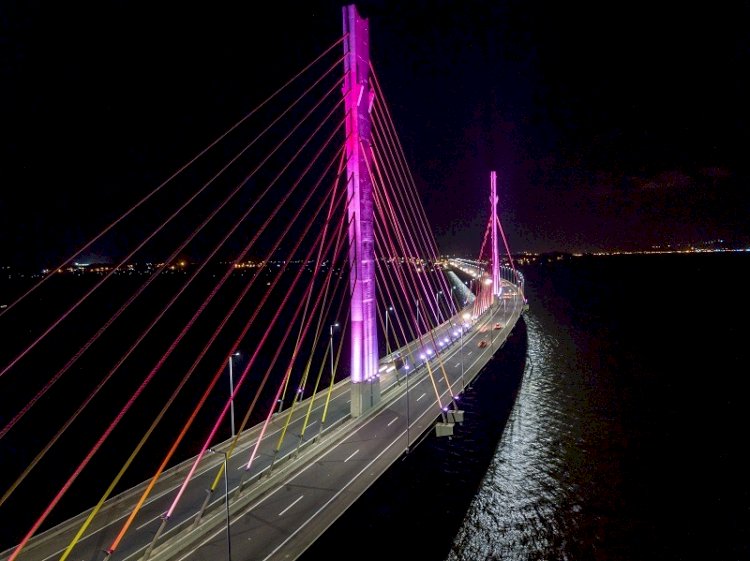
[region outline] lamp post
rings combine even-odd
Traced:
[[[334,356],[333,341],[333,332],[334,328],[338,328],[340,323],[336,322],[330,325],[329,328],[330,340],[329,338],[330,358],[331,378],[333,381],[334,373],[334,361],[333,354]]]
[[[419,300],[415,300],[416,308],[416,324],[417,334],[419,337],[420,333],[420,323],[419,304]]]
[[[410,428],[410,409],[409,380],[409,376],[408,365],[405,371],[406,385],[406,412],[407,416],[406,429],[406,435],[407,439],[406,452],[408,454],[410,450],[410,436],[409,432]]]
[[[462,388],[465,392],[464,367],[464,356],[463,345],[464,333],[467,323],[471,316],[467,311],[462,316],[464,321],[461,327],[461,370]]]
[[[385,311],[385,333],[386,351],[386,355],[390,355],[389,335],[388,332],[389,311],[393,311],[393,306],[386,306]]]
[[[228,457],[226,452],[217,450],[211,448],[210,451],[214,453],[218,453],[222,454],[224,458],[223,463],[224,471],[225,493],[225,503],[227,527],[227,541],[228,561],[231,561],[231,545],[230,522],[230,515],[228,499],[228,478],[227,474],[228,470]]]
[[[229,356],[228,361],[229,376],[230,392],[230,409],[231,431],[231,435],[234,439],[235,433],[235,426],[234,403],[233,396],[234,392],[233,383],[233,358],[240,356],[240,352],[235,352]]]

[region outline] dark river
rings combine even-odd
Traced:
[[[698,559],[708,561],[750,560],[750,463],[747,457],[750,405],[747,356],[750,345],[750,253],[586,256],[523,264],[530,308],[505,345],[461,399],[467,415],[450,440],[429,433],[368,490],[304,555],[301,560],[353,561],[620,560],[626,561]],[[56,489],[62,481],[55,468],[43,471],[7,504],[0,519],[1,550],[16,542],[50,498],[37,490]],[[52,419],[55,408],[40,407],[41,419],[32,418],[1,446],[3,490],[61,422]],[[15,376],[0,397],[2,419],[28,398],[34,376]],[[63,519],[94,503],[99,493],[80,485],[57,515]],[[70,441],[50,464],[67,466],[76,441]],[[129,486],[150,476],[150,465],[135,466]],[[25,332],[20,324],[2,335],[6,346]],[[191,456],[200,440],[197,436],[186,445],[183,456]],[[146,459],[160,453],[164,443],[155,438],[154,450],[143,454]],[[144,406],[153,409],[164,396],[163,390]],[[105,407],[94,412],[104,418],[113,413]],[[213,410],[224,402],[223,387]],[[80,375],[71,379],[73,385],[86,382]],[[63,395],[75,395],[61,381]],[[176,427],[166,426],[165,435],[173,435]]]
[[[303,557],[303,561],[326,559],[452,561],[499,560],[750,560],[750,464],[746,453],[750,413],[747,377],[750,254],[722,253],[582,257],[524,266],[530,309],[512,337],[465,396],[466,420],[451,440],[428,437],[378,481]]]

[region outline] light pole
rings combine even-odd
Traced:
[[[333,381],[334,373],[334,361],[333,354],[334,356],[333,343],[333,332],[334,328],[338,328],[340,323],[336,322],[330,325],[329,328],[330,340],[329,338],[330,358],[331,378]]]
[[[409,426],[410,422],[410,408],[409,381],[409,375],[408,364],[405,370],[406,386],[406,408],[407,420],[406,433],[407,441],[406,452],[408,455],[410,448],[410,436],[409,432],[410,428]]]
[[[461,327],[461,351],[460,349],[461,357],[461,370],[462,388],[465,392],[464,367],[464,355],[463,346],[464,332],[466,328],[468,322],[471,316],[467,311],[462,316],[464,321]]]
[[[390,350],[388,330],[388,326],[389,316],[388,312],[393,310],[392,306],[386,306],[385,311],[385,331],[386,351],[386,355],[390,355]]]
[[[235,426],[234,403],[233,396],[234,392],[233,383],[233,358],[240,356],[240,352],[235,352],[229,356],[228,361],[229,374],[230,394],[230,409],[231,431],[231,435],[233,439],[235,435]]]
[[[228,478],[227,474],[228,470],[228,457],[226,452],[217,450],[211,448],[210,451],[214,453],[219,453],[224,456],[223,465],[224,471],[225,493],[225,503],[227,526],[227,539],[228,561],[231,561],[231,545],[230,522],[230,515],[228,499]]]
[[[416,324],[417,334],[419,337],[420,333],[420,323],[419,304],[419,300],[415,300],[416,306]]]

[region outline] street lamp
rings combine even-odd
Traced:
[[[468,322],[471,316],[468,312],[465,312],[462,317],[464,321],[461,327],[461,371],[462,387],[465,391],[464,368],[464,355],[463,346],[464,332]]]
[[[442,291],[438,291],[435,295],[435,299],[437,312],[436,317],[436,324],[440,324],[441,323],[442,315],[442,311],[440,308],[439,301],[439,297],[442,293]]]
[[[406,435],[407,439],[406,452],[408,455],[410,448],[410,432],[409,434],[410,426],[410,405],[409,382],[409,370],[407,364],[404,373],[406,380],[406,412],[407,416],[406,423]]]
[[[333,381],[334,373],[334,361],[333,354],[334,356],[333,343],[333,332],[334,328],[338,328],[340,323],[336,322],[330,325],[329,328],[330,340],[329,338],[330,358],[331,378]]]
[[[386,355],[390,355],[389,337],[388,332],[388,324],[389,316],[388,312],[393,310],[393,306],[386,306],[385,311],[385,331],[386,351]]]
[[[416,308],[416,324],[417,334],[419,337],[420,333],[420,325],[419,304],[419,300],[415,300]]]
[[[231,561],[231,545],[230,522],[230,515],[228,499],[228,456],[226,452],[210,448],[209,451],[215,453],[219,453],[224,456],[223,465],[224,471],[225,493],[225,503],[227,526],[227,539],[228,561]]]
[[[229,356],[228,361],[229,376],[230,392],[230,408],[231,430],[231,435],[234,439],[235,433],[235,426],[234,403],[233,396],[234,392],[233,381],[233,357],[237,357],[241,354],[237,351]]]

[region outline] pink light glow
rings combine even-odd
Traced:
[[[372,183],[368,170],[367,160],[370,156],[370,105],[372,98],[369,81],[369,39],[368,20],[360,18],[354,5],[343,6],[343,21],[345,36],[344,46],[345,58],[344,96],[346,115],[347,188],[350,202],[348,206],[350,251],[351,329],[351,378],[354,383],[372,378],[377,373],[378,361],[374,243]]]
[[[492,207],[491,214],[492,236],[491,234],[492,254],[492,280],[493,285],[492,295],[500,295],[501,286],[499,268],[498,240],[497,237],[497,207],[498,199],[496,187],[496,171],[491,171],[491,191],[490,200]]]

